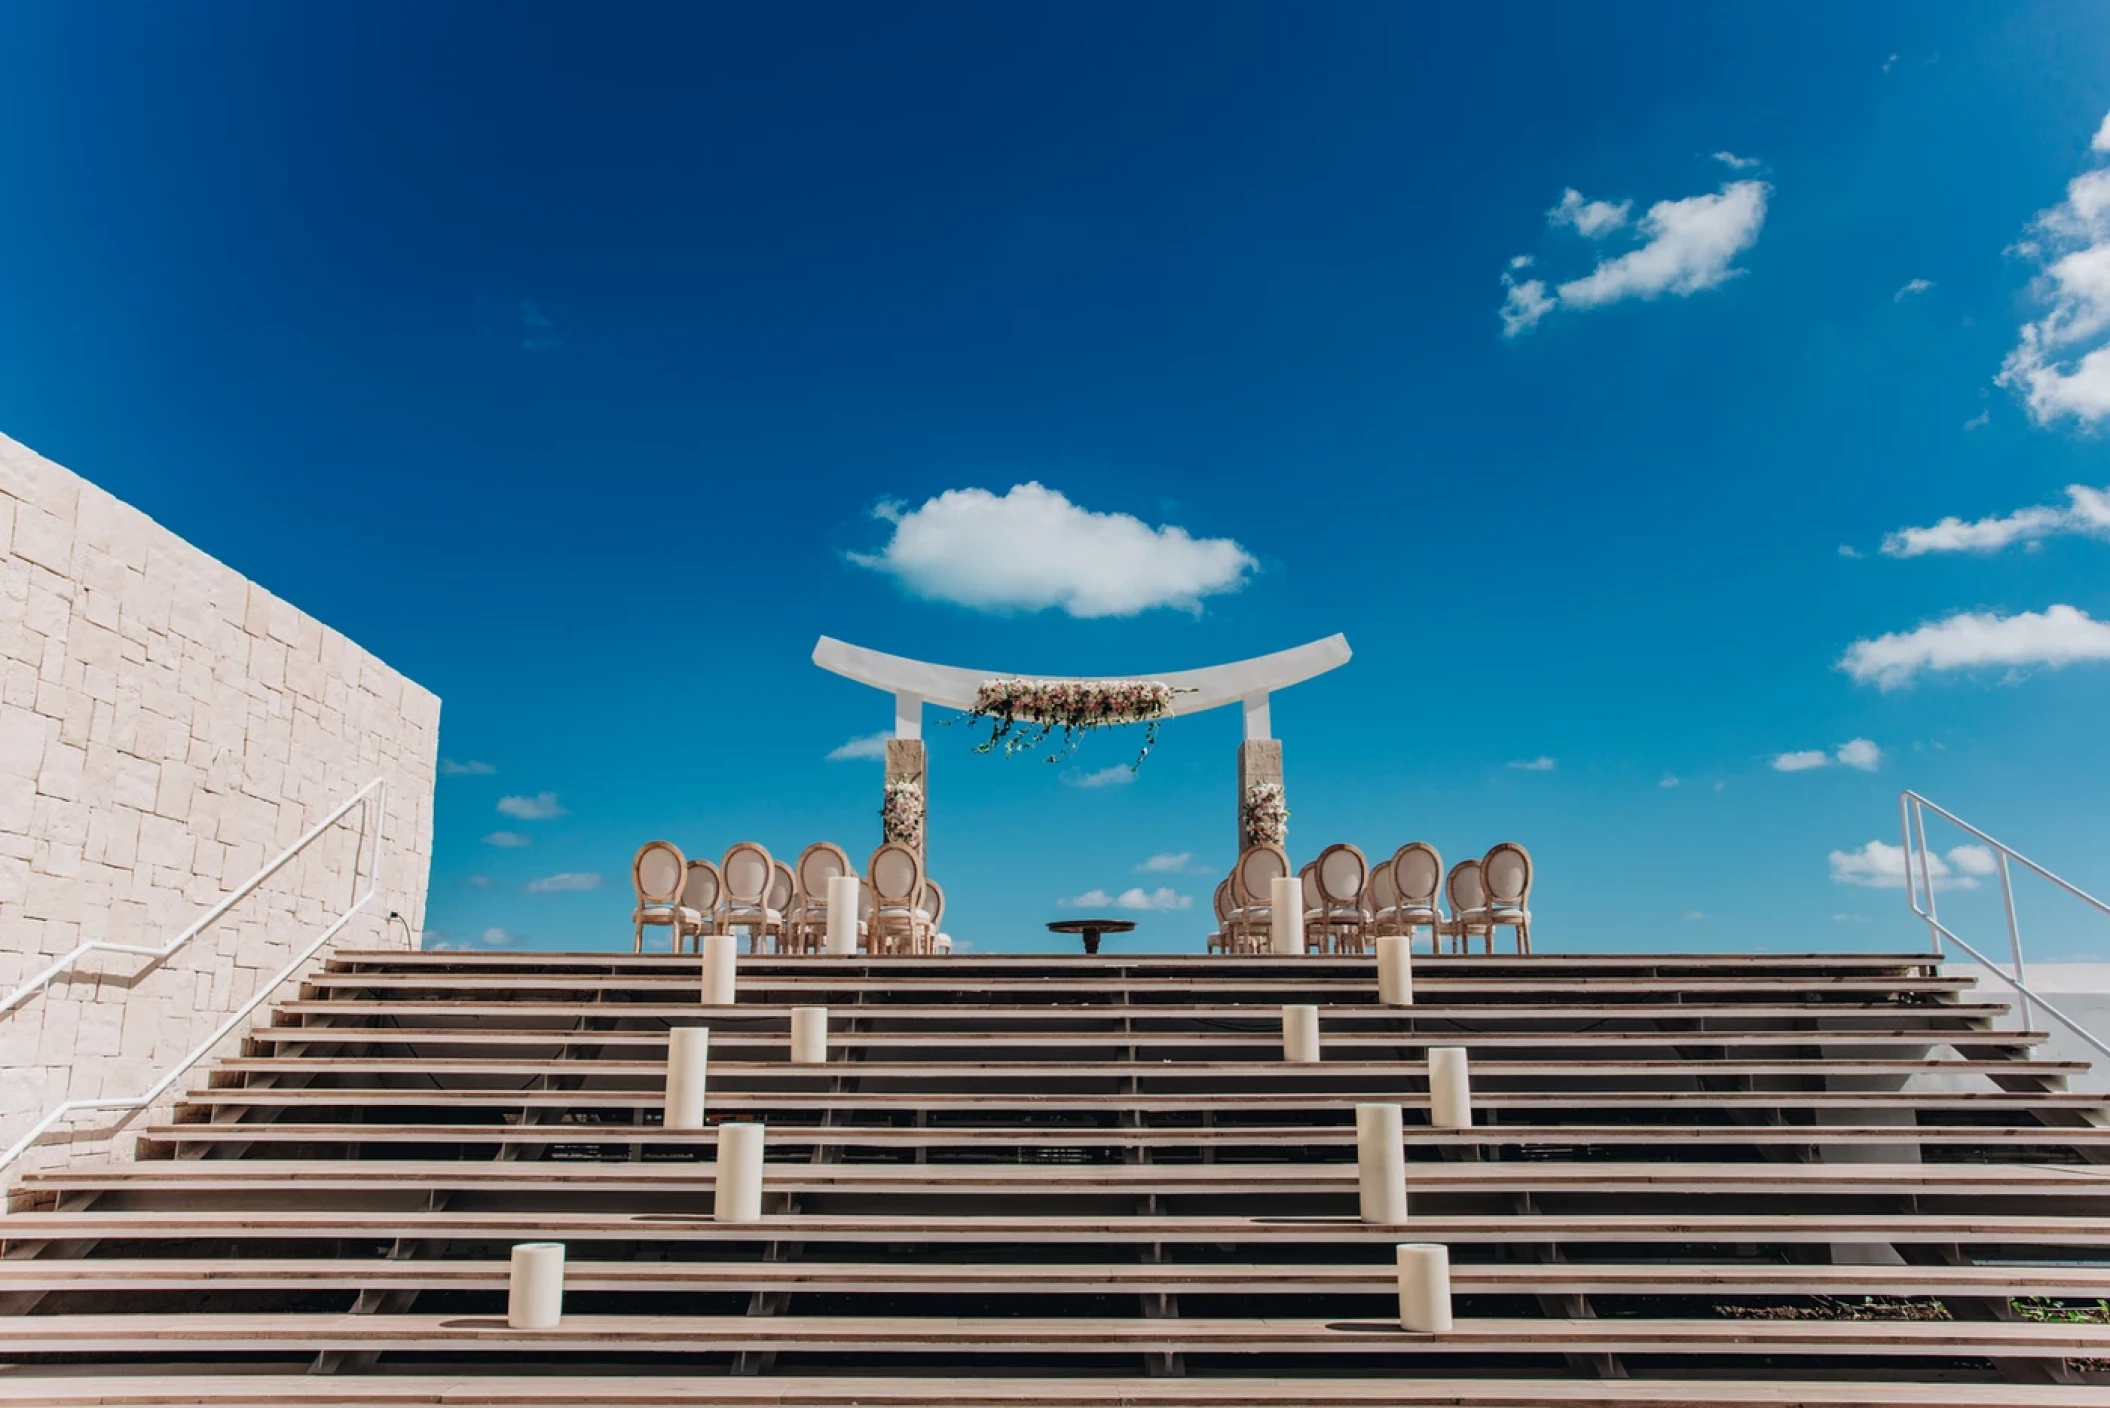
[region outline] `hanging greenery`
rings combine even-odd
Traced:
[[[1161,682],[1132,680],[1065,680],[1007,678],[985,680],[978,688],[973,706],[959,718],[968,722],[991,721],[991,733],[975,750],[984,754],[1001,747],[1006,756],[1034,748],[1061,730],[1061,747],[1045,759],[1053,764],[1073,752],[1081,735],[1097,728],[1142,723],[1146,729],[1143,745],[1130,769],[1137,769],[1154,746],[1159,724],[1171,715],[1175,695],[1185,693]]]

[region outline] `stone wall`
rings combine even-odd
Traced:
[[[339,946],[407,946],[421,930],[430,851],[439,700],[366,652],[77,475],[0,435],[0,994],[86,939],[155,947],[173,938],[374,777],[387,779],[378,894],[339,936]],[[207,1036],[354,900],[362,807],[168,960],[96,953],[0,1019],[0,1147],[9,1146],[60,1100],[138,1095]],[[132,1150],[129,1134],[167,1116],[169,1102],[142,1116],[76,1113],[6,1173]]]

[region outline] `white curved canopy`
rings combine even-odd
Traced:
[[[1092,678],[1162,682],[1184,693],[1175,694],[1173,715],[1189,714],[1243,701],[1247,739],[1268,738],[1268,694],[1339,667],[1352,657],[1345,635],[1337,634],[1321,640],[1264,656],[1192,670]],[[920,705],[924,700],[959,709],[971,708],[981,683],[992,678],[1019,678],[1019,673],[945,666],[870,650],[823,636],[811,656],[815,665],[863,684],[896,694],[896,736],[906,738],[920,737]]]

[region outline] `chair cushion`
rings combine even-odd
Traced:
[[[633,911],[633,923],[665,924],[672,923],[677,907],[681,922],[689,924],[701,923],[701,914],[696,910],[688,907],[662,906],[645,906]]]
[[[753,906],[731,906],[725,913],[725,922],[729,924],[751,924],[755,923],[780,924],[783,916],[780,911],[772,908],[757,909]]]

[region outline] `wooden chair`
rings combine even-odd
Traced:
[[[1518,843],[1503,842],[1490,849],[1482,859],[1481,866],[1484,887],[1489,950],[1492,951],[1493,931],[1499,927],[1512,927],[1519,955],[1531,954],[1529,898],[1532,881],[1532,864],[1528,851]]]
[[[1440,855],[1430,842],[1414,841],[1402,846],[1381,869],[1390,873],[1395,897],[1390,923],[1392,932],[1406,935],[1411,941],[1418,929],[1426,926],[1430,932],[1431,954],[1440,953],[1445,921],[1438,901],[1445,877]]]
[[[786,921],[797,893],[796,882],[791,868],[780,860],[772,859],[772,879],[766,907],[779,915],[776,930],[776,952],[783,954],[791,952]]]
[[[796,894],[785,919],[785,930],[791,951],[816,955],[824,949],[827,921],[828,880],[853,874],[845,851],[834,843],[816,842],[803,849],[793,868]]]
[[[1363,896],[1363,903],[1367,918],[1364,935],[1369,938],[1399,934],[1397,907],[1398,893],[1392,875],[1390,858],[1383,862],[1370,866]]]
[[[1325,848],[1310,867],[1318,898],[1317,937],[1321,951],[1333,953],[1361,953],[1364,948],[1364,933],[1367,917],[1362,901],[1370,870],[1366,857],[1356,846],[1338,842]]]
[[[1479,859],[1467,859],[1453,866],[1445,882],[1452,917],[1443,924],[1441,932],[1456,941],[1456,952],[1463,954],[1469,952],[1470,939],[1475,933],[1484,937],[1487,953],[1492,954],[1492,930],[1487,917],[1486,892]]]
[[[642,953],[643,930],[649,925],[664,925],[670,929],[670,949],[677,949],[681,919],[679,899],[683,884],[686,861],[679,848],[667,841],[650,841],[634,855],[632,869],[635,898],[633,917],[635,931],[634,952]]]
[[[872,852],[866,874],[873,893],[874,910],[870,926],[870,950],[874,953],[912,953],[924,951],[931,930],[928,912],[923,908],[925,879],[921,860],[910,847],[888,842]]]
[[[717,867],[707,859],[688,860],[680,899],[683,915],[675,933],[675,952],[683,951],[683,938],[696,938],[692,951],[700,951],[700,936],[717,932],[718,912],[723,900],[723,884]]]
[[[925,900],[922,908],[929,914],[930,952],[935,953],[950,954],[952,947],[951,937],[941,932],[945,901],[942,885],[927,876],[924,882]]]
[[[765,942],[782,928],[782,911],[768,904],[776,881],[777,868],[768,851],[757,842],[740,842],[729,848],[719,866],[725,895],[721,921],[727,933],[747,929],[751,953],[760,953]]]
[[[1212,954],[1234,952],[1234,928],[1231,918],[1231,880],[1228,876],[1216,886],[1212,899],[1212,906],[1217,928],[1205,938],[1207,951]]]
[[[1269,950],[1271,880],[1289,877],[1291,871],[1287,853],[1280,846],[1256,845],[1247,848],[1239,857],[1232,870],[1233,921],[1242,951],[1264,952]]]
[[[1317,861],[1305,863],[1298,873],[1301,893],[1303,941],[1303,951],[1308,954],[1324,952],[1324,897],[1317,881]]]

